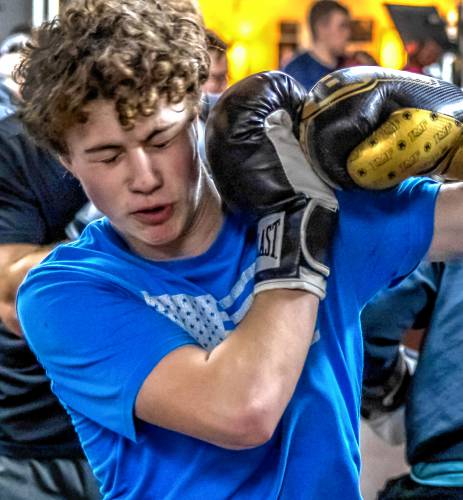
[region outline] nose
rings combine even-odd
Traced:
[[[156,166],[153,160],[144,148],[138,147],[129,153],[130,170],[129,187],[134,192],[148,194],[162,186],[162,179],[160,171]]]

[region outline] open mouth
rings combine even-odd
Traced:
[[[133,213],[134,217],[141,222],[151,224],[161,224],[168,220],[172,214],[173,210],[173,204],[165,204],[167,205],[162,205],[137,211]]]

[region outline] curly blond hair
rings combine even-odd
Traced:
[[[130,130],[138,116],[148,116],[156,112],[161,98],[171,104],[184,101],[195,111],[199,108],[200,90],[208,75],[209,59],[202,17],[191,0],[73,0],[59,17],[43,25],[34,33],[32,41],[24,50],[24,58],[15,75],[16,82],[20,83],[23,100],[20,113],[28,131],[41,144],[58,154],[65,155],[69,153],[64,139],[65,131],[79,123],[85,123],[88,117],[83,107],[91,101],[100,98],[113,100],[121,125]]]

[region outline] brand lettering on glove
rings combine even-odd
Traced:
[[[268,269],[276,268],[280,266],[280,261],[284,220],[284,212],[279,212],[265,217],[260,220],[258,226],[258,253],[257,266],[256,270],[260,271]]]
[[[420,153],[419,151],[415,151],[409,158],[398,165],[398,169],[400,172],[404,172],[413,167],[417,162],[420,158]]]
[[[369,162],[371,167],[373,168],[373,170],[380,167],[389,161],[390,161],[393,155],[393,150],[394,149],[390,148],[384,152],[376,157],[371,161]]]
[[[278,220],[265,227],[260,237],[259,252],[259,256],[267,256],[274,259],[278,257],[275,252],[276,248],[276,244],[278,231],[281,221]]]
[[[424,120],[418,124],[418,126],[411,130],[408,134],[408,136],[411,142],[413,142],[423,134],[427,129],[427,122]]]
[[[452,124],[448,123],[441,129],[437,131],[434,135],[435,144],[437,144],[443,140],[449,135],[453,128]]]
[[[392,135],[397,133],[400,129],[401,127],[401,123],[398,119],[394,119],[390,118],[389,120],[382,125],[381,130],[377,132],[378,139],[382,137],[383,135],[386,139],[387,138]]]

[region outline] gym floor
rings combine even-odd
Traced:
[[[364,500],[375,500],[377,492],[384,484],[387,479],[398,476],[407,472],[408,468],[405,462],[403,446],[391,446],[384,442],[372,432],[364,422],[362,422],[361,429],[361,451],[363,464],[361,478],[361,486]]]

